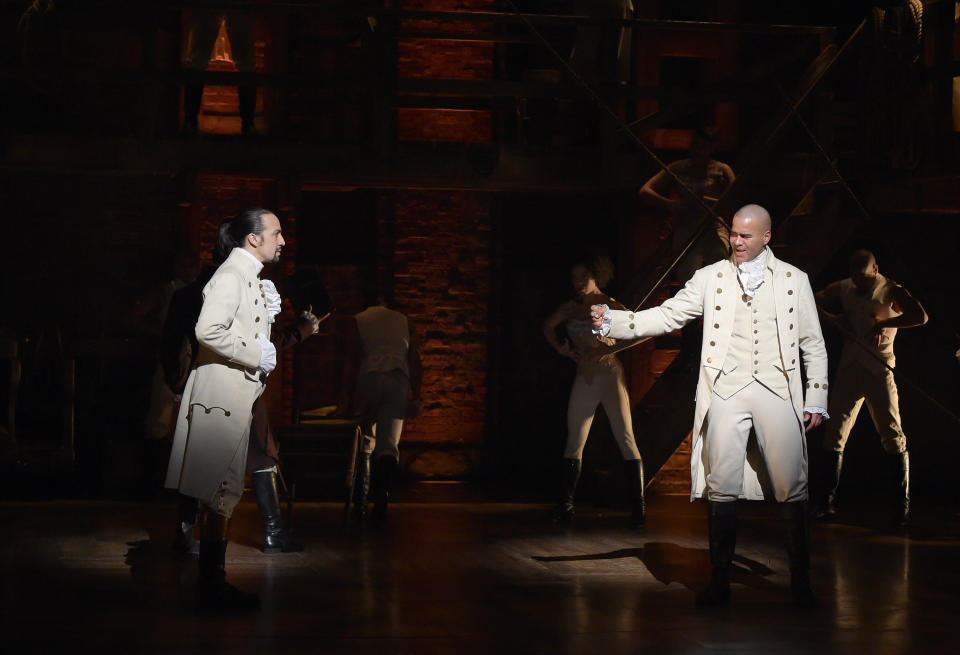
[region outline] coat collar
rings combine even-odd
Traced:
[[[255,257],[248,252],[241,248],[234,248],[226,260],[239,267],[244,271],[249,273],[253,277],[257,277],[263,268],[263,263],[257,261]]]

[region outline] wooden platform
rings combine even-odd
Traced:
[[[383,534],[339,530],[340,507],[330,504],[297,505],[294,525],[308,547],[305,553],[265,556],[256,548],[261,535],[256,506],[246,499],[239,508],[228,553],[228,578],[241,588],[260,591],[264,609],[257,614],[204,619],[191,611],[196,561],[177,562],[168,553],[175,512],[173,503],[45,502],[0,504],[2,581],[0,624],[8,652],[227,653],[474,654],[513,653],[588,654],[685,653],[957,653],[958,636],[960,529],[956,512],[921,508],[909,537],[886,532],[874,507],[845,508],[857,522],[816,527],[813,534],[813,581],[823,606],[813,611],[794,611],[788,600],[788,574],[781,531],[772,507],[752,503],[744,507],[731,607],[710,611],[695,610],[692,600],[708,574],[703,506],[665,495],[651,501],[649,526],[642,532],[625,530],[626,514],[581,510],[574,525],[559,528],[546,522],[547,506],[485,503],[399,503],[392,508],[391,523]]]

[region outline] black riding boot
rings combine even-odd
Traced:
[[[560,502],[554,509],[552,513],[552,520],[555,522],[569,522],[573,520],[574,516],[574,497],[581,471],[581,459],[564,458],[562,465],[562,493]]]
[[[712,569],[711,578],[707,586],[696,598],[696,604],[699,608],[726,604],[730,598],[729,572],[736,546],[737,502],[722,502],[708,501],[708,518],[709,546]]]
[[[629,460],[624,462],[624,466],[630,486],[629,490],[631,502],[631,515],[629,523],[629,528],[638,528],[645,525],[645,506],[644,489],[645,481],[643,459]]]
[[[908,524],[910,511],[910,468],[909,453],[905,451],[894,455],[896,470],[896,491],[894,511],[892,522],[894,526],[904,526]]]
[[[361,521],[365,520],[367,515],[367,509],[368,497],[370,489],[371,467],[371,453],[361,453],[358,465],[357,477],[355,482],[352,514],[354,519]]]
[[[243,135],[254,136],[257,132],[254,121],[255,114],[257,87],[238,87],[239,105],[239,111],[242,123],[241,132]]]
[[[260,607],[258,595],[252,593],[242,592],[225,581],[225,563],[227,518],[205,509],[200,515],[201,533],[199,556],[199,570],[196,593],[197,609],[202,612],[225,613],[256,610]]]
[[[267,554],[274,554],[282,552],[299,552],[303,550],[303,545],[293,540],[283,526],[276,472],[272,470],[257,471],[252,474],[254,490],[258,506],[263,519],[265,532],[263,552]]]
[[[822,520],[833,520],[836,515],[836,501],[843,459],[843,452],[830,450],[824,452],[825,468],[823,475],[824,485],[824,494],[821,505],[815,514],[815,518]]]
[[[188,84],[184,86],[184,112],[183,133],[187,136],[195,136],[198,131],[198,116],[202,100],[204,86],[201,84]]]
[[[398,461],[391,455],[377,457],[373,465],[371,484],[371,494],[373,498],[374,506],[371,515],[371,521],[374,526],[381,527],[386,523],[388,505],[394,476],[398,467]]]
[[[174,539],[171,547],[177,557],[185,557],[199,554],[198,545],[194,535],[194,530],[197,522],[198,508],[198,499],[179,493],[178,506],[178,524]]]
[[[818,606],[814,596],[810,585],[809,570],[810,566],[809,545],[809,534],[806,503],[802,501],[781,503],[781,514],[787,531],[788,541],[788,554],[791,577],[791,592],[794,605],[801,608],[810,608]]]

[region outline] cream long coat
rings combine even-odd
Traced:
[[[658,307],[639,312],[611,311],[612,321],[609,336],[615,339],[634,339],[661,335],[673,331],[702,316],[704,321],[700,374],[696,393],[691,462],[691,499],[705,496],[707,458],[703,448],[704,421],[712,399],[714,382],[723,368],[735,321],[736,300],[743,292],[738,279],[736,266],[730,260],[722,260],[698,270],[678,293]],[[788,378],[790,395],[798,420],[797,438],[803,439],[802,416],[805,407],[827,408],[828,362],[816,306],[807,275],[796,267],[776,259],[768,248],[767,265],[772,275],[781,363],[796,360],[801,351],[807,379],[805,396],[799,369],[794,365],[782,367]],[[748,457],[745,462],[742,498],[763,499],[764,493],[760,480],[766,477],[762,460]]]
[[[260,368],[261,347],[256,339],[258,334],[270,335],[270,327],[256,262],[239,249],[234,249],[203,289],[204,302],[195,330],[199,345],[196,367],[190,374],[183,392],[165,486],[207,502],[214,499],[245,435],[249,431],[253,405],[263,389]]]

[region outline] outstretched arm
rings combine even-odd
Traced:
[[[702,316],[703,312],[703,281],[704,269],[700,269],[676,295],[657,307],[639,312],[611,310],[602,306],[591,306],[591,317],[595,330],[602,330],[609,316],[609,331],[604,335],[616,339],[633,339],[657,336],[671,332]]]

